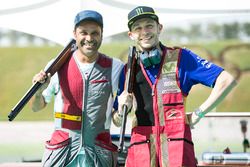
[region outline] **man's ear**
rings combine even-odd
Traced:
[[[135,40],[131,32],[129,30],[128,35],[129,36],[131,40]]]
[[[160,34],[163,29],[163,25],[161,24],[160,23],[158,27],[159,29],[158,34]]]

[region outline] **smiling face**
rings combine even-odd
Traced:
[[[100,26],[96,23],[92,21],[85,21],[78,24],[74,31],[74,35],[78,49],[82,55],[87,57],[89,59],[95,59],[98,55],[98,50],[101,45],[102,41],[102,30]]]
[[[138,46],[141,51],[147,50],[147,51],[152,49],[152,48],[157,46],[159,43],[159,36],[162,29],[162,25],[157,23],[156,21],[150,18],[143,18],[138,20],[132,25],[131,30],[128,34],[132,40],[134,40]]]

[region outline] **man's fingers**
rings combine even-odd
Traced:
[[[126,105],[129,111],[131,109],[133,101],[133,95],[128,93],[124,91],[118,98],[118,104],[119,102],[118,110],[120,114],[124,114],[122,113],[123,111],[123,106]]]
[[[51,78],[51,74],[49,72],[47,75],[48,78]]]
[[[37,74],[33,77],[32,82],[35,83],[37,82],[44,83],[48,77],[50,80],[51,75],[50,72],[47,76],[46,74],[43,70],[41,71],[39,71],[41,72]]]

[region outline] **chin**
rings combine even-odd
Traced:
[[[95,55],[95,53],[87,53],[86,55],[87,57],[91,57]]]
[[[141,47],[144,48],[152,48],[150,47],[154,46],[154,42],[148,41],[147,42],[143,41],[145,42],[140,42]]]
[[[144,49],[142,50],[148,50],[154,47],[152,46],[154,45],[148,44],[144,44],[140,46]]]

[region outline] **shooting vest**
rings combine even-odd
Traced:
[[[87,145],[92,146],[98,141],[110,144],[111,140],[109,130],[105,128],[106,114],[109,97],[112,96],[112,82],[111,78],[112,68],[112,59],[104,55],[100,54],[98,59],[91,71],[88,79],[84,79],[84,77],[79,70],[73,55],[58,72],[60,87],[62,92],[63,104],[63,109],[62,113],[55,113],[55,117],[61,119],[61,128],[72,130],[77,130],[81,131],[83,139],[81,140]]]
[[[134,92],[137,103],[137,109],[135,113],[137,125],[132,130],[131,144],[128,153],[126,167],[142,166],[145,167],[183,167],[181,166],[190,167],[195,167],[196,165],[192,140],[189,125],[186,124],[185,105],[185,97],[182,93],[179,85],[178,76],[178,61],[181,54],[181,49],[177,48],[168,48],[164,47],[162,59],[160,68],[155,84],[152,84],[141,62],[137,66],[136,82],[134,88]]]

